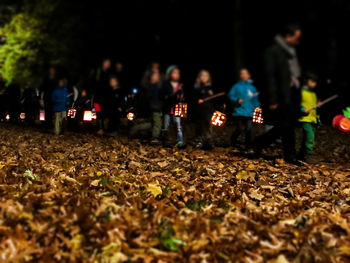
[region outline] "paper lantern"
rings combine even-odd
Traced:
[[[346,133],[350,132],[350,119],[345,117],[341,119],[339,123],[339,127],[338,125],[339,129],[343,132],[347,132]]]
[[[180,103],[175,105],[175,109],[174,116],[176,117],[187,118],[187,111],[188,107],[186,103]]]
[[[10,115],[8,113],[5,118],[8,122],[10,119]]]
[[[93,117],[92,119],[92,111],[84,111],[83,120],[86,121],[90,121],[88,122],[92,121]]]
[[[83,121],[90,122],[97,119],[96,114],[96,112],[92,111],[84,111],[83,120]]]
[[[253,123],[262,124],[264,123],[264,120],[262,114],[262,110],[261,108],[257,108],[254,110],[253,117]]]
[[[25,113],[21,113],[20,116],[20,117],[21,120],[25,120],[26,116],[26,114]]]
[[[40,110],[39,116],[39,120],[41,121],[45,121],[45,110]]]
[[[226,122],[226,116],[225,114],[218,111],[215,111],[211,119],[211,124],[214,126],[222,127]]]
[[[334,117],[332,124],[334,128],[338,128],[339,126],[340,120],[344,118],[346,116],[342,115],[338,115]]]
[[[130,121],[136,120],[135,119],[135,114],[131,112],[130,111],[127,115],[127,119]]]
[[[67,113],[67,116],[73,119],[76,117],[76,109],[72,108],[70,108]]]

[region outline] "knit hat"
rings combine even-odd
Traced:
[[[169,78],[170,74],[176,69],[179,67],[175,65],[172,65],[168,67],[166,71],[166,77]]]

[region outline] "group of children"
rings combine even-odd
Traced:
[[[176,146],[184,149],[185,143],[181,117],[174,114],[176,105],[185,101],[183,85],[181,81],[181,72],[178,66],[170,66],[163,75],[158,64],[154,63],[144,74],[136,103],[146,105],[150,121],[148,125],[137,124],[131,129],[133,134],[137,133],[138,128],[142,129],[146,128],[151,130],[152,138],[150,143],[155,144],[168,143],[168,132],[171,125],[176,128]],[[92,104],[96,108],[99,129],[98,133],[113,136],[117,135],[121,118],[127,110],[125,102],[130,96],[134,98],[136,94],[127,95],[121,87],[117,77],[113,75],[107,75],[103,70],[96,86],[93,98],[94,104],[89,101],[85,90],[75,102],[75,106],[79,109],[84,109]],[[254,153],[254,145],[252,131],[253,124],[252,119],[255,109],[260,107],[259,94],[252,81],[250,73],[247,69],[240,69],[240,80],[232,87],[227,96],[233,107],[232,115],[234,123],[234,128],[231,138],[231,146],[237,146],[239,135],[245,135],[245,147],[248,153]],[[196,127],[196,147],[206,149],[212,149],[212,131],[211,118],[215,109],[211,99],[214,94],[211,75],[207,70],[201,70],[198,75],[194,87],[194,112]],[[301,91],[301,116],[299,121],[303,130],[303,142],[299,154],[299,159],[304,160],[312,153],[315,139],[314,127],[317,122],[317,116],[316,109],[319,104],[314,90],[317,84],[317,77],[309,74]],[[54,130],[57,135],[62,131],[62,122],[66,116],[67,108],[72,102],[65,86],[64,80],[60,80],[58,86],[52,93],[52,108],[54,112]],[[106,119],[109,121],[106,129]]]

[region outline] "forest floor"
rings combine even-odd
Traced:
[[[280,150],[269,149],[264,153],[272,158],[249,159],[230,148],[219,147],[207,152],[189,147],[184,150],[146,145],[137,140],[129,140],[125,137],[117,138],[100,138],[90,134],[79,134],[69,133],[59,136],[48,134],[36,129],[0,124],[0,262],[216,262],[350,262],[350,136],[326,127],[318,131],[316,153],[318,163],[299,167],[287,164],[279,157]]]

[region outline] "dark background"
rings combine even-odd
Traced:
[[[184,81],[188,88],[192,86],[198,71],[204,68],[212,71],[215,90],[227,91],[237,79],[237,70],[244,66],[251,70],[258,89],[262,84],[262,53],[267,46],[272,43],[274,35],[283,24],[298,22],[303,30],[303,37],[298,51],[301,64],[304,72],[311,70],[319,74],[320,78],[319,92],[322,98],[340,92],[341,100],[330,105],[337,111],[350,104],[348,97],[348,63],[350,56],[348,35],[350,22],[350,1],[345,0],[309,1],[293,0],[265,1],[243,0],[225,1],[169,0],[89,1],[75,0],[77,1],[60,0],[67,3],[61,14],[63,19],[67,16],[79,16],[80,20],[76,27],[85,29],[80,37],[84,40],[80,50],[81,54],[81,72],[87,72],[89,68],[98,66],[103,57],[111,57],[124,63],[133,84],[138,84],[145,67],[153,60],[160,61],[164,69],[170,64],[178,64],[181,68]],[[332,85],[326,85],[327,78],[332,80]],[[22,1],[17,0],[20,6]]]

